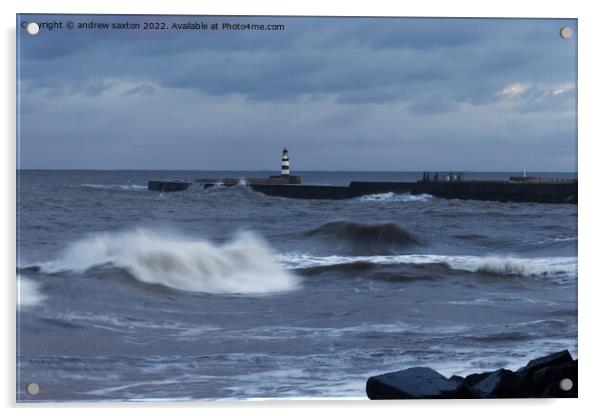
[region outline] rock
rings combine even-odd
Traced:
[[[515,372],[505,369],[489,372],[471,374],[465,377],[454,375],[448,379],[430,368],[424,367],[417,367],[372,377],[368,379],[366,386],[367,395],[371,399],[421,399],[444,398],[470,399],[489,398],[558,398],[577,397],[577,391],[578,361],[573,359],[567,350],[532,360],[524,367]],[[573,385],[567,392],[560,387],[562,379],[569,379]]]
[[[541,368],[534,373],[532,377],[532,383],[534,390],[536,396],[541,397],[555,398],[570,397],[577,397],[578,364],[576,359],[575,361],[561,363],[547,367]],[[572,388],[568,391],[562,390],[559,383],[565,378],[570,380],[573,384]]]
[[[458,383],[454,381],[449,380],[442,375],[429,368],[423,367],[415,367],[404,370],[371,377],[367,380],[366,389],[367,394],[370,399],[419,399],[442,398],[453,398]]]
[[[524,378],[509,370],[501,369],[490,374],[472,387],[486,395],[501,398],[506,398],[529,397],[530,389],[527,388]]]
[[[572,357],[567,350],[564,350],[559,352],[555,353],[529,361],[526,367],[522,368],[517,372],[524,372],[525,377],[530,380],[534,373],[540,369],[546,367],[561,363],[567,363],[573,361]]]
[[[473,386],[493,373],[491,372],[487,372],[483,373],[477,373],[471,374],[465,377],[464,382],[465,383],[470,386]]]
[[[458,399],[473,399],[490,398],[491,396],[477,390],[465,383],[459,383],[454,393],[453,398]]]

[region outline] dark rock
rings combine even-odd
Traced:
[[[532,377],[532,383],[536,397],[577,397],[578,364],[576,359],[575,361],[561,363],[547,367],[541,368],[534,373]],[[568,391],[561,390],[560,383],[565,378],[570,380],[573,384],[572,388]]]
[[[532,360],[524,367],[515,372],[505,369],[501,369],[493,372],[477,373],[463,377],[455,375],[448,379],[430,368],[418,367],[368,378],[366,389],[369,399],[416,399],[447,398],[469,399],[492,398],[578,398],[578,360],[573,360],[567,350],[547,356]],[[560,388],[562,379],[569,379],[572,383],[571,388],[567,391]]]
[[[465,383],[470,386],[473,386],[484,379],[489,376],[493,372],[486,372],[484,373],[477,373],[471,374],[465,377],[464,382]]]
[[[442,375],[429,368],[423,367],[416,367],[400,371],[385,374],[368,378],[366,386],[366,391],[369,398],[381,400],[386,399],[418,399],[441,398],[453,398],[458,383],[454,381],[449,380]]]
[[[453,398],[458,399],[473,399],[492,398],[492,396],[484,393],[476,389],[465,383],[459,383],[454,393]]]
[[[572,362],[573,361],[572,357],[568,351],[565,350],[560,352],[551,354],[529,361],[526,367],[525,367],[517,372],[524,372],[526,379],[530,380],[535,372],[542,368],[551,366],[556,364]]]
[[[530,396],[524,390],[525,386],[524,379],[512,371],[504,369],[500,369],[492,373],[472,387],[487,395],[501,398],[524,397]]]

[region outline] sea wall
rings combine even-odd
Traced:
[[[429,194],[439,198],[512,202],[559,203],[578,204],[578,185],[576,181],[556,182],[522,183],[499,181],[428,182],[351,182],[348,187],[338,186],[274,184],[265,184],[254,181],[247,184],[254,190],[272,196],[302,199],[343,199],[391,192],[401,194],[405,193],[418,194]],[[180,181],[149,181],[148,190],[167,192],[187,190],[192,183]],[[231,186],[235,184],[228,183],[224,186]],[[206,183],[205,187],[214,186]]]
[[[251,188],[256,191],[272,196],[276,196],[289,198],[306,199],[346,199],[352,197],[350,192],[349,187],[335,186],[303,185],[251,185]]]
[[[183,191],[188,189],[192,184],[192,183],[180,181],[154,181],[152,180],[148,182],[148,190],[152,191],[167,192]]]
[[[466,181],[462,182],[351,182],[349,187],[352,197],[370,194],[392,192],[398,193],[429,194],[440,198],[484,200],[504,202],[570,203],[577,204],[578,187],[577,182],[563,182],[519,183],[500,181]]]

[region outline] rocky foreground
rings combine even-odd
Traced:
[[[366,389],[367,396],[373,400],[402,399],[453,399],[510,398],[578,398],[577,387],[578,362],[565,350],[532,360],[525,366],[514,372],[505,369],[489,372],[472,374],[465,377],[455,376],[447,378],[428,367],[416,367],[371,377],[367,380]]]

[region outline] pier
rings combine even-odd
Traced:
[[[203,178],[190,181],[176,180],[152,180],[147,183],[149,191],[170,192],[183,191],[193,188],[205,189],[220,186],[229,187],[239,185],[248,186],[254,190],[270,196],[301,199],[329,199],[334,200],[354,198],[369,195],[387,193],[408,194],[429,194],[435,197],[450,199],[475,200],[507,202],[523,202],[573,204],[578,204],[578,181],[561,179],[546,180],[533,176],[513,176],[506,180],[465,180],[464,172],[424,172],[421,180],[412,182],[374,181],[353,181],[347,186],[301,185],[301,176],[290,175],[290,161],[288,151],[285,147],[282,154],[280,175],[263,178],[215,178],[211,179]]]

